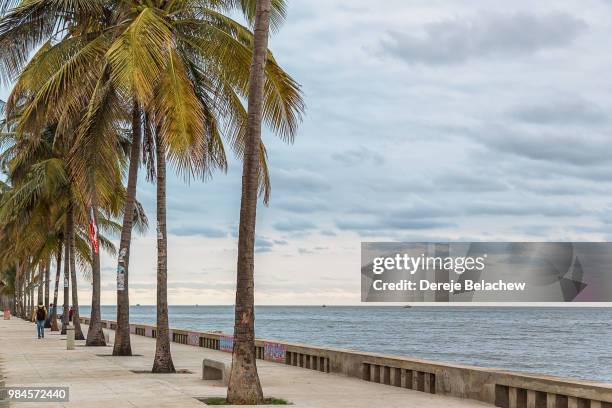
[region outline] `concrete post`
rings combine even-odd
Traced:
[[[8,407],[9,405],[8,400],[4,398],[4,394],[3,396],[1,392],[0,395],[0,407]],[[4,381],[0,381],[0,389],[4,388],[5,386],[5,385]]]
[[[512,408],[517,408],[518,406],[518,392],[517,388],[513,387],[509,387],[509,407]]]
[[[536,392],[532,390],[527,390],[527,408],[536,408]]]
[[[392,367],[390,371],[390,385],[394,386],[398,386],[398,383],[400,383],[400,378],[398,378],[398,369]]]
[[[75,339],[74,326],[68,325],[66,329],[66,340],[67,350],[74,350],[75,346]]]
[[[370,381],[373,382],[379,383],[380,381],[380,373],[378,365],[372,364],[370,366]]]
[[[431,393],[431,376],[429,373],[425,373],[424,378],[424,385],[423,392],[430,393]]]
[[[556,406],[556,394],[547,393],[547,408],[555,408]]]
[[[389,382],[389,378],[387,377],[388,371],[388,367],[381,365],[380,367],[379,365],[380,375],[379,373],[380,383],[383,384],[388,384]]]

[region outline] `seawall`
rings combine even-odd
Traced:
[[[442,363],[378,354],[297,344],[273,340],[256,339],[257,358],[278,363],[326,373],[334,373],[394,387],[400,387],[422,392],[474,400],[505,408],[612,408],[612,384],[593,382],[461,365]],[[232,336],[223,333],[199,332],[171,328],[170,337],[172,342],[228,352],[232,350]],[[130,324],[131,334],[156,338],[156,326],[140,324]],[[116,322],[104,320],[102,326],[113,331],[116,327]],[[81,323],[88,324],[89,318],[81,318]]]

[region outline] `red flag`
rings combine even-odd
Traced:
[[[90,207],[90,232],[89,230],[92,248],[95,254],[98,254],[99,250],[98,229],[95,218],[94,213],[93,207]]]

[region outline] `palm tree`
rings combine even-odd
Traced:
[[[157,182],[157,296],[157,325],[156,348],[152,372],[157,373],[173,373],[175,370],[170,350],[168,311],[167,288],[167,238],[166,215],[166,151],[164,142],[158,134],[155,141],[156,147],[156,160],[157,166],[156,170]]]
[[[15,132],[4,139],[13,139],[10,145],[0,156],[0,162],[10,169],[8,177],[17,183],[11,194],[6,194],[0,205],[0,221],[15,220],[19,217],[29,217],[30,222],[13,222],[17,225],[26,226],[29,232],[22,235],[29,238],[20,240],[28,249],[27,253],[35,253],[34,260],[44,259],[48,262],[49,256],[55,251],[57,258],[57,270],[54,306],[51,313],[51,321],[55,322],[58,288],[61,267],[62,243],[65,254],[64,260],[65,284],[71,279],[73,283],[72,295],[75,321],[75,334],[77,339],[83,338],[78,319],[78,301],[76,283],[76,261],[84,268],[92,262],[89,256],[87,243],[88,231],[87,213],[76,181],[71,178],[68,163],[74,155],[72,150],[68,149],[52,126],[39,137]],[[105,186],[102,179],[95,185],[105,194],[104,209],[110,216],[119,216],[124,194],[118,175],[111,186]],[[103,231],[117,231],[119,225],[105,217],[101,217],[100,223]],[[115,247],[101,234],[99,240],[101,246],[113,253]],[[69,315],[67,311],[69,295],[65,295],[64,308],[64,330]],[[116,151],[113,155],[115,167],[119,167]],[[139,228],[145,219],[138,218]]]
[[[204,175],[219,164],[208,158],[223,157],[219,135],[223,132],[240,158],[245,152],[247,114],[241,102],[248,94],[248,81],[253,39],[249,30],[222,14],[225,10],[239,8],[251,22],[255,14],[255,0],[187,0],[179,2],[157,1],[144,3],[137,1],[65,0],[34,5],[27,3],[7,12],[0,22],[0,44],[8,51],[0,56],[0,77],[11,78],[19,75],[20,80],[12,93],[30,100],[21,120],[21,131],[37,133],[44,123],[56,123],[61,134],[68,135],[74,129],[79,129],[84,106],[86,112],[114,112],[98,122],[100,128],[124,119],[126,111],[131,119],[131,142],[130,163],[118,268],[126,279],[118,292],[118,323],[114,355],[130,355],[128,285],[131,230],[144,116],[150,116],[164,141],[170,159],[183,171]],[[292,141],[303,106],[298,86],[278,65],[269,52],[267,56],[264,113],[265,122],[285,140]],[[265,147],[261,143],[258,148],[259,169],[258,180],[266,201],[270,196]],[[104,132],[78,132],[85,146],[93,138],[112,139]],[[273,0],[272,23],[282,19],[285,1]],[[28,64],[29,55],[44,41],[43,45]]]
[[[256,362],[254,324],[254,253],[256,214],[260,172],[258,155],[261,142],[261,130],[264,105],[265,68],[270,24],[271,0],[258,0],[255,18],[253,56],[249,80],[247,140],[243,163],[242,191],[239,232],[234,336],[233,343],[232,365],[227,393],[227,401],[231,404],[259,404],[263,402],[263,394],[257,370]]]

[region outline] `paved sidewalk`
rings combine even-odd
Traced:
[[[35,325],[15,318],[9,321],[0,320],[0,360],[3,364],[6,386],[68,386],[70,390],[70,402],[61,404],[55,403],[14,403],[15,408],[38,408],[57,407],[102,408],[145,407],[149,408],[192,407],[202,408],[206,406],[193,397],[224,397],[226,390],[219,381],[201,381],[201,363],[204,358],[230,360],[232,355],[218,351],[172,343],[172,353],[176,369],[190,370],[192,374],[177,374],[165,375],[134,372],[151,370],[155,345],[154,339],[132,335],[132,351],[140,356],[128,357],[111,357],[112,347],[96,348],[85,347],[83,341],[78,342],[73,352],[66,350],[65,337],[47,330],[45,339],[37,340]],[[258,360],[258,368],[266,396],[282,398],[292,402],[294,407],[383,408],[406,408],[437,407],[442,408],[487,407],[488,405],[472,401],[439,396],[368,382],[333,374],[328,374],[290,366]]]

